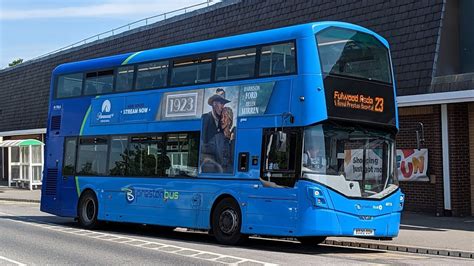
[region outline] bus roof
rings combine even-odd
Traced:
[[[210,53],[221,50],[236,49],[243,47],[279,42],[312,36],[317,32],[329,27],[341,27],[355,30],[367,33],[373,35],[388,47],[388,43],[384,38],[372,31],[357,25],[342,22],[324,21],[297,25],[274,29],[243,34],[201,41],[170,46],[141,51],[137,52],[98,58],[75,62],[62,64],[55,68],[53,75],[67,74],[92,70],[111,68],[123,65],[160,60],[164,59],[184,57],[189,55]]]

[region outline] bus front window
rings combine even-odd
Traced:
[[[348,77],[352,77],[389,83],[392,83],[391,71],[389,57],[389,51],[380,41],[370,34],[352,30],[333,27],[331,27],[316,34],[317,43],[322,70],[325,75],[330,75]]]
[[[302,161],[302,170],[304,178],[311,179],[323,184],[347,196],[366,198],[381,198],[397,189],[397,183],[394,177],[394,138],[392,134],[376,130],[367,131],[359,127],[328,125],[316,125],[305,128]]]

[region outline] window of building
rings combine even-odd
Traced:
[[[110,140],[110,148],[109,163],[109,167],[108,174],[112,176],[122,176],[127,175],[128,167],[128,160],[129,162],[128,155],[128,136],[112,136]]]
[[[201,83],[210,82],[211,78],[212,58],[211,56],[200,56],[202,57],[197,57],[181,59],[173,61],[173,65],[171,83],[172,86],[188,85]]]
[[[76,138],[66,138],[65,141],[65,149],[63,165],[63,175],[74,175],[75,164],[76,160],[76,148],[77,142]]]
[[[156,62],[138,65],[137,76],[137,82],[136,89],[141,90],[148,89],[165,87],[167,83],[168,67],[168,61],[159,61],[161,62]]]
[[[72,74],[60,76],[59,75],[56,94],[57,98],[61,98],[76,97],[81,95],[83,75],[82,73],[75,73],[77,74]]]
[[[259,72],[260,76],[267,76],[285,74],[294,73],[296,70],[296,63],[295,50],[294,43],[289,43],[279,44],[267,46],[263,46],[261,50],[260,64],[260,68]]]
[[[113,70],[104,70],[106,71],[91,72],[86,74],[85,86],[84,93],[86,95],[92,95],[103,94],[112,92],[113,88],[113,84],[114,74]]]
[[[241,50],[226,52],[217,54],[216,69],[216,81],[249,78],[254,76],[255,68],[256,48],[250,48]]]
[[[83,175],[105,175],[106,173],[107,152],[108,148],[107,143],[107,138],[103,137],[93,137],[91,138],[81,138],[79,143],[78,152],[78,156],[76,168],[76,173]]]
[[[134,70],[134,66],[127,66],[123,67],[119,67],[117,71],[117,75],[116,86],[115,91],[120,92],[130,91],[131,90],[133,86]]]

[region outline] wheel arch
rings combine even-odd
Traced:
[[[212,229],[212,218],[214,214],[215,208],[218,204],[220,202],[224,199],[229,198],[235,201],[239,207],[240,213],[241,211],[241,217],[243,221],[243,210],[242,210],[240,202],[236,196],[229,192],[224,192],[220,194],[213,200],[213,202],[209,214],[209,228]]]
[[[99,198],[97,193],[93,188],[89,187],[86,187],[82,189],[78,197],[77,203],[76,206],[76,215],[79,216],[79,207],[81,198],[87,191],[91,191],[95,196],[97,200],[97,209],[98,213],[100,209],[99,206]]]

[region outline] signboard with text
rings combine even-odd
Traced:
[[[344,166],[345,176],[350,176],[352,180],[362,180],[364,160],[364,149],[351,149],[344,151]],[[381,149],[367,149],[365,157],[365,180],[374,180],[378,179],[382,176],[383,166],[383,160],[381,155],[382,151]]]
[[[396,157],[397,165],[398,181],[429,181],[429,178],[427,174],[428,168],[428,149],[397,149],[397,155]]]
[[[395,105],[394,94],[392,85],[375,82],[342,77],[326,76],[324,79],[324,86],[325,90],[328,116],[334,118],[349,119],[355,121],[361,121],[371,123],[385,124],[395,126],[396,122],[395,117]]]

